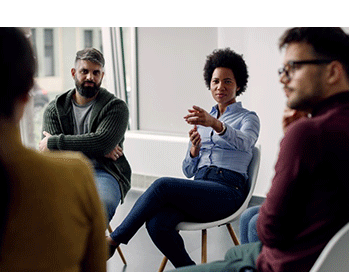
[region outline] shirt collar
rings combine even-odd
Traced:
[[[229,105],[228,106],[226,110],[226,112],[231,111],[233,111],[239,108],[242,108],[242,103],[240,102],[237,102],[233,103]],[[218,104],[217,104],[213,106],[211,110],[210,114],[213,115],[217,113],[218,113]]]

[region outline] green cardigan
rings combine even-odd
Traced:
[[[122,195],[121,202],[130,188],[131,169],[125,155],[114,161],[104,157],[118,145],[123,148],[124,137],[128,124],[129,113],[128,108],[125,102],[117,98],[105,89],[101,88],[96,98],[96,102],[91,114],[89,129],[89,133],[81,135],[74,135],[72,96],[75,92],[74,88],[58,96],[52,101],[49,104],[45,110],[43,121],[43,131],[46,131],[52,135],[48,140],[48,148],[51,150],[62,150],[79,151],[83,153],[91,159],[96,160],[101,167],[116,178],[119,183]]]

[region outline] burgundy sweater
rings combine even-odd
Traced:
[[[257,224],[258,235],[263,244],[262,250],[257,260],[258,271],[267,272],[309,271],[326,244],[341,227],[349,221],[349,91],[331,97],[317,105],[311,118],[303,118],[290,125],[288,130],[281,142],[279,156],[275,168],[275,173],[270,190],[264,203],[261,208]]]

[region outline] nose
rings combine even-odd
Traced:
[[[87,73],[86,78],[88,81],[93,81],[94,77],[93,73],[91,72],[89,73]]]
[[[221,81],[220,81],[217,86],[217,89],[220,90],[224,88],[224,83]]]
[[[289,76],[288,76],[286,71],[283,71],[280,75],[279,81],[283,84],[285,84],[289,82],[290,80]]]

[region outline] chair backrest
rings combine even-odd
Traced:
[[[310,271],[311,272],[345,272],[349,271],[349,259],[348,255],[349,249],[349,223],[348,223],[338,231],[328,243],[323,250],[314,264]]]
[[[247,197],[250,200],[252,197],[253,192],[255,187],[258,175],[260,163],[260,158],[261,154],[260,145],[258,145],[254,147],[252,151],[253,154],[252,159],[249,165],[247,173],[249,178],[248,179],[249,193]]]
[[[182,222],[177,225],[176,230],[195,230],[206,229],[226,224],[233,221],[247,208],[250,201],[251,200],[256,183],[259,169],[260,161],[261,154],[260,145],[256,145],[252,151],[253,155],[247,171],[249,176],[248,180],[249,192],[244,202],[241,206],[235,213],[228,217],[221,220],[206,223],[186,222]]]

